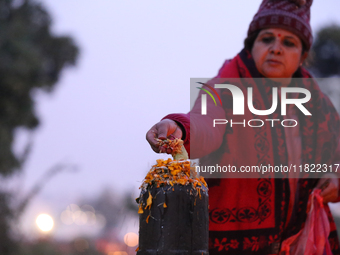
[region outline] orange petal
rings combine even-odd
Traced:
[[[152,196],[149,190],[149,196],[147,200],[147,205],[145,206],[150,208],[148,209],[151,209],[152,201]]]

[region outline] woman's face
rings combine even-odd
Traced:
[[[291,78],[300,65],[307,56],[307,52],[302,57],[302,42],[296,35],[286,30],[277,28],[270,28],[261,30],[255,41],[251,52],[257,68],[260,73],[264,76],[275,80],[275,78]]]

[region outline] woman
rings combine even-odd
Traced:
[[[312,99],[304,105],[313,114],[307,117],[294,107],[288,107],[286,116],[282,116],[279,108],[269,116],[256,116],[256,119],[296,119],[300,124],[293,128],[285,128],[280,125],[265,125],[259,129],[250,127],[233,127],[229,125],[219,125],[215,128],[208,125],[207,119],[232,119],[239,123],[244,119],[254,119],[254,115],[248,111],[242,116],[232,115],[231,94],[228,90],[216,90],[222,100],[222,105],[216,107],[210,99],[207,108],[215,107],[209,117],[201,115],[201,97],[199,96],[190,114],[169,114],[147,132],[147,139],[155,152],[166,152],[164,148],[159,148],[154,138],[164,139],[168,137],[182,138],[191,158],[200,158],[200,165],[212,165],[217,162],[221,165],[249,166],[278,165],[330,164],[335,162],[339,154],[337,150],[339,137],[339,117],[327,97],[322,94],[306,69],[301,67],[308,54],[312,41],[312,35],[309,22],[311,1],[264,0],[250,25],[244,49],[233,59],[224,63],[216,78],[210,81],[210,85],[237,78],[239,82],[238,86],[245,93],[248,87],[253,87],[253,102],[257,109],[269,109],[271,106],[273,81],[277,87],[303,87],[312,93]],[[299,232],[306,220],[307,200],[314,187],[322,188],[324,203],[338,201],[339,186],[337,177],[329,172],[320,179],[294,178],[275,179],[268,177],[252,179],[208,179],[209,191],[209,244],[210,254],[278,254],[283,240]],[[333,254],[340,254],[338,240],[333,220],[327,205],[325,205],[331,225],[331,233],[329,239]],[[293,78],[306,78],[301,81]]]

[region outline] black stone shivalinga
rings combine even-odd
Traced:
[[[146,209],[140,214],[139,237],[139,249],[136,255],[208,255],[208,240],[209,236],[208,227],[209,222],[208,201],[208,189],[202,185],[201,187],[195,188],[190,185],[185,186],[176,184],[173,186],[168,185],[158,188],[154,187],[142,192],[140,197],[142,205],[145,207],[150,193],[152,196],[152,202],[151,209]]]

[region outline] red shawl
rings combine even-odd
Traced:
[[[243,179],[208,179],[209,191],[209,232],[210,254],[277,254],[280,249],[280,243],[286,238],[295,234],[302,228],[306,218],[306,210],[308,198],[318,179],[309,179],[304,176],[298,180],[298,186],[296,192],[292,215],[287,223],[287,215],[290,193],[288,178],[275,179],[268,175],[261,178]],[[280,125],[276,125],[272,128],[268,125],[258,128],[245,127],[239,128],[221,125],[213,130],[205,118],[230,119],[240,122],[244,119],[282,119],[279,106],[271,116],[255,116],[250,111],[246,111],[244,116],[232,115],[231,93],[227,90],[219,91],[223,104],[208,117],[201,115],[201,107],[200,96],[189,114],[171,114],[165,117],[176,121],[184,128],[186,136],[185,141],[186,150],[191,151],[191,158],[200,158],[200,165],[213,165],[217,162],[221,165],[258,165],[262,164],[281,165],[287,165],[287,152],[284,128]],[[339,117],[329,100],[320,90],[316,83],[309,79],[289,86],[304,87],[311,92],[312,98],[305,106],[313,116],[299,116],[299,121],[302,146],[302,164],[331,164],[336,150],[339,137]],[[226,61],[216,78],[223,78],[226,83],[229,78],[261,78],[249,53],[244,50],[230,61]],[[245,92],[249,86],[253,87],[254,99],[254,105],[256,109],[269,109],[271,105],[272,89],[262,77],[263,82],[259,83],[251,81],[247,84],[240,82],[239,87]],[[331,233],[329,237],[333,254],[340,254],[338,239],[333,219],[327,206],[331,226]],[[311,78],[310,74],[305,70],[301,68],[294,74],[294,78]],[[209,104],[213,104],[212,100],[207,102],[209,110]],[[210,83],[214,84],[214,78]]]

